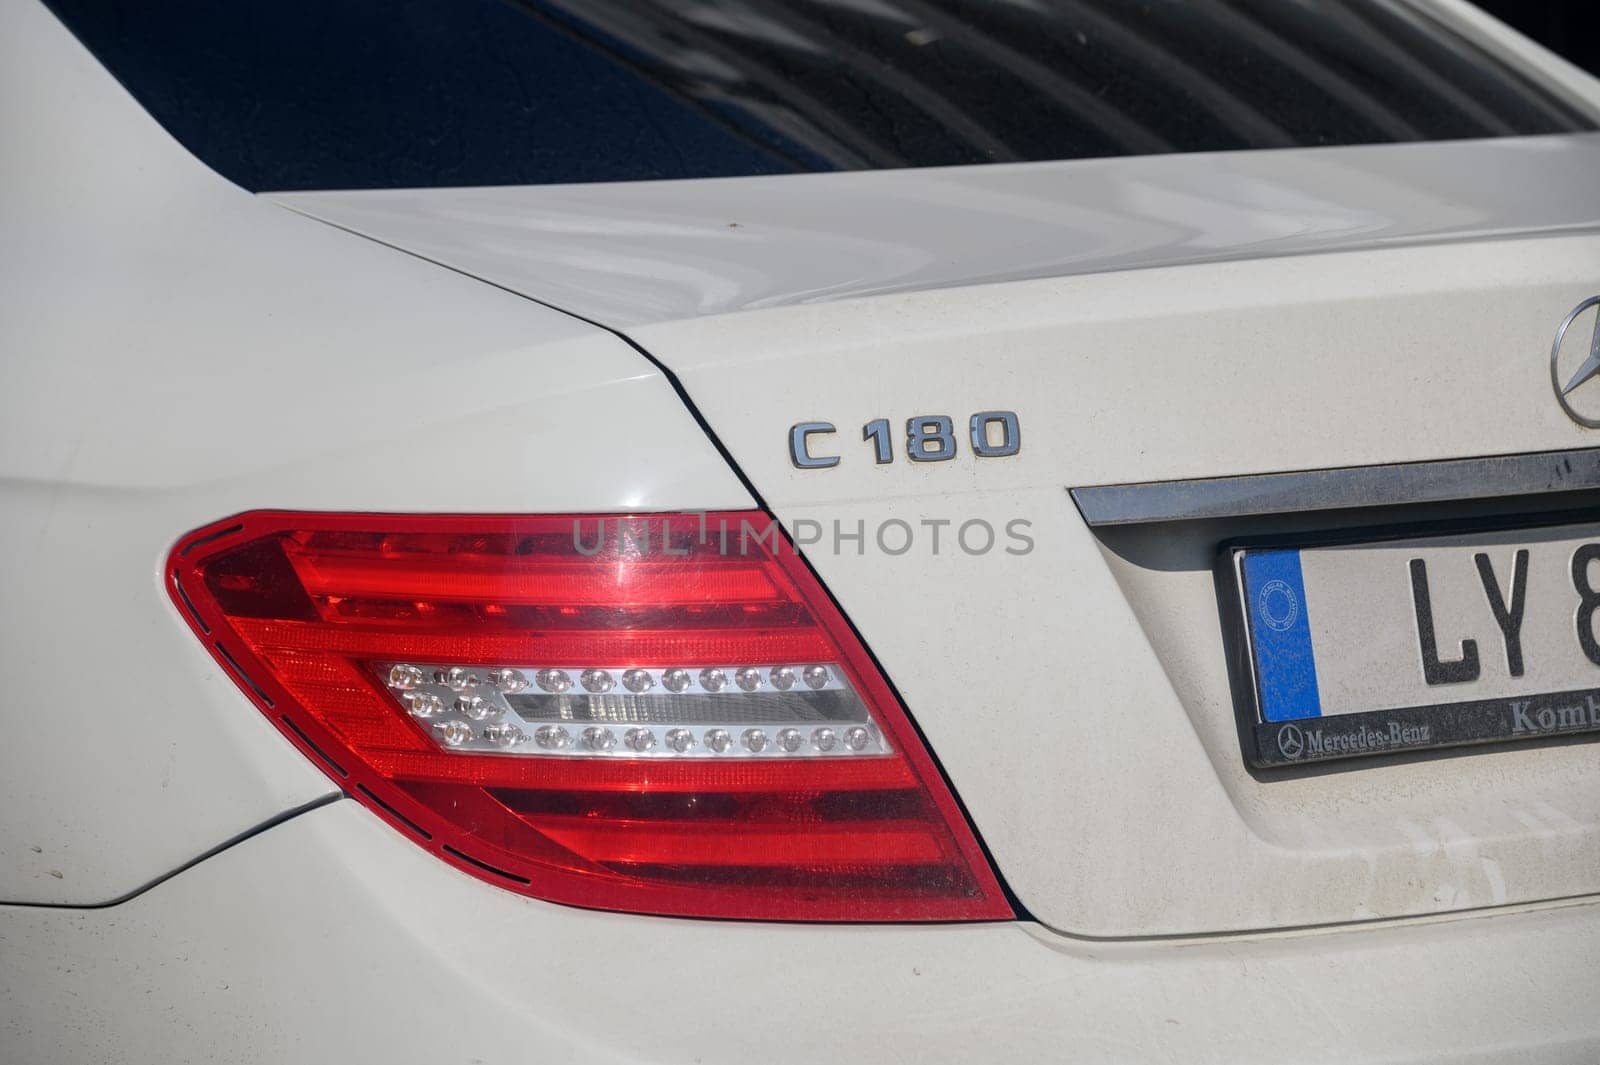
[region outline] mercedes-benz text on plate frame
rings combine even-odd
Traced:
[[[1600,522],[1304,547],[1235,548],[1231,557],[1249,663],[1254,718],[1248,722],[1253,764],[1261,767],[1479,743],[1518,741],[1600,729]]]
[[[1550,362],[1552,386],[1562,407],[1573,420],[1589,428],[1600,428],[1600,383],[1584,387],[1600,375],[1600,294],[1583,301],[1569,313],[1558,329],[1551,353]],[[1583,318],[1588,330],[1574,327]],[[1587,344],[1573,338],[1587,337]]]

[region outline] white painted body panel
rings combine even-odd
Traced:
[[[611,184],[271,194],[276,201],[618,328],[747,310],[988,283],[1253,258],[1592,229],[1597,222],[1593,192],[1600,155],[1600,134],[1477,141],[1218,153],[982,166]]]
[[[8,0],[0,11],[0,271],[0,655],[8,684],[0,722],[0,900],[84,904],[115,899],[268,819],[335,789],[237,690],[171,607],[161,577],[168,550],[184,532],[243,510],[266,507],[359,511],[604,511],[747,506],[748,496],[657,370],[617,338],[534,303],[292,214],[225,183],[181,150],[36,3]],[[631,425],[632,437],[595,431],[606,423]]]
[[[1093,536],[1069,501],[1068,486],[1593,446],[1551,399],[1543,359],[1560,316],[1600,284],[1600,198],[1594,137],[1470,144],[615,188],[252,197],[219,180],[175,145],[35,3],[0,0],[0,358],[0,654],[11,696],[0,710],[0,900],[0,942],[0,1057],[22,1060],[837,1060],[1593,1061],[1600,1053],[1591,977],[1600,961],[1600,918],[1590,897],[1600,888],[1600,745],[1539,746],[1265,781],[1244,771],[1227,690],[1206,537]],[[297,815],[121,902],[115,901],[251,828],[335,791],[240,695],[170,609],[160,579],[165,551],[186,530],[244,508],[538,512],[745,507],[753,502],[660,373],[616,336],[413,256],[428,257],[615,326],[667,363],[763,496],[789,525],[1026,519],[1036,548],[1025,555],[942,553],[814,548],[811,557],[906,699],[1031,921],[960,927],[791,927],[594,914],[519,898],[442,865],[349,800]],[[1015,408],[1025,440],[1016,459],[874,466],[856,434],[870,418]],[[817,472],[788,465],[787,426],[813,417],[838,423],[839,468]],[[85,664],[118,701],[72,715],[51,712]],[[284,210],[283,203],[406,246],[407,256]],[[1004,685],[981,701],[962,695],[978,671]],[[1130,718],[1141,723],[1136,748],[1115,735]]]
[[[1065,489],[1072,486],[1361,465],[1584,446],[1591,438],[1567,419],[1549,392],[1548,342],[1563,315],[1600,281],[1600,238],[1566,237],[1416,247],[1204,265],[888,296],[652,325],[632,335],[672,367],[780,518],[876,529],[890,521],[1030,521],[1037,548],[1029,554],[932,552],[930,537],[902,557],[819,544],[810,557],[906,697],[1012,887],[1036,918],[1063,931],[1102,936],[1171,934],[1312,924],[1475,907],[1589,893],[1600,886],[1600,748],[1590,745],[1500,751],[1289,779],[1259,780],[1243,767],[1212,573],[1215,540],[1130,533],[1120,556],[1086,529]],[[858,428],[870,420],[972,411],[1015,408],[1024,440],[1016,458],[874,465]],[[824,449],[845,456],[832,470],[797,470],[788,462],[783,427],[813,418],[841,426]],[[1007,678],[1006,698],[962,698],[974,672]],[[804,376],[803,391],[775,386]]]
[[[1591,438],[1564,415],[1548,390],[1548,343],[1563,315],[1600,283],[1600,237],[1570,232],[1206,263],[810,302],[787,295],[775,307],[636,325],[628,333],[672,369],[781,519],[874,530],[889,522],[952,521],[938,558],[928,537],[901,558],[868,544],[816,545],[811,559],[881,659],[944,763],[1011,886],[1035,917],[1063,931],[1105,936],[1253,929],[1425,913],[1586,894],[1600,888],[1600,784],[1594,745],[1508,750],[1270,782],[1254,778],[1240,756],[1207,546],[1154,543],[1152,564],[1101,551],[1065,493],[1072,486],[1401,462],[1586,446]],[[972,410],[1016,409],[1025,441],[1017,458],[875,465],[859,427],[882,416],[898,429],[911,414],[951,414],[960,429]],[[951,547],[950,532],[972,519],[1030,522],[1037,551],[973,557]],[[796,470],[788,460],[786,427],[809,419],[837,423],[840,433],[819,438],[819,453],[844,456],[832,470]],[[1561,190],[1571,216],[1600,224],[1600,183]],[[1007,678],[1006,699],[960,697],[974,672]],[[536,279],[513,272],[485,276],[544,298]],[[411,193],[445,204],[480,193]],[[708,207],[735,181],[697,190]],[[1124,737],[1136,719],[1139,755]]]
[[[1027,923],[837,928],[673,920],[576,911],[507,894],[433,860],[357,805],[346,800],[307,814],[243,843],[114,910],[0,910],[0,1042],[18,1062],[221,1060],[242,1065],[306,1061],[415,1063],[563,1061],[691,1063],[891,1061],[960,1065],[976,1062],[1395,1063],[1588,1063],[1600,1056],[1600,1018],[1592,1008],[1594,974],[1600,966],[1600,908],[1592,903],[1336,931],[1160,943],[1105,943],[1064,938]]]

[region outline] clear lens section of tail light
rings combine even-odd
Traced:
[[[394,516],[253,512],[189,534],[174,550],[168,567],[173,598],[197,635],[268,717],[351,794],[415,841],[467,872],[528,895],[580,906],[653,913],[777,920],[939,920],[1007,918],[1012,913],[964,818],[887,683],[807,567],[767,516],[758,512],[636,516]]]
[[[414,717],[434,723],[430,733],[446,749],[463,753],[494,752],[523,756],[705,758],[861,757],[889,753],[888,743],[859,695],[851,686],[841,663],[749,667],[737,665],[690,670],[680,667],[655,670],[620,664],[605,666],[497,666],[487,669],[409,662],[379,662],[373,667],[401,708]],[[804,675],[805,684],[747,692],[718,681],[742,668],[754,668],[765,675]],[[805,741],[793,751],[765,745],[759,737],[787,727],[796,729]],[[458,721],[467,731],[451,730],[452,739],[441,739],[441,726]],[[635,747],[616,745],[618,731],[635,735]],[[574,676],[589,677],[593,691],[569,683]],[[542,678],[530,687],[525,678]],[[712,686],[696,681],[697,672]]]

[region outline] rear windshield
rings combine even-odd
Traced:
[[[207,164],[246,189],[271,190],[596,182],[1048,160],[1161,153],[1492,137],[1591,129],[1595,123],[1491,55],[1400,0],[539,0],[160,0],[48,0],[52,8],[158,121]]]

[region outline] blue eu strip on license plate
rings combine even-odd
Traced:
[[[1311,546],[1235,549],[1232,555],[1250,674],[1247,732],[1254,745],[1250,761],[1262,767],[1480,743],[1521,741],[1561,734],[1600,731],[1600,637],[1595,624],[1600,608],[1600,524],[1584,524]]]
[[[1244,556],[1243,569],[1246,594],[1254,607],[1250,612],[1251,639],[1255,649],[1262,717],[1268,722],[1318,717],[1321,713],[1314,652],[1299,549],[1252,552]]]

